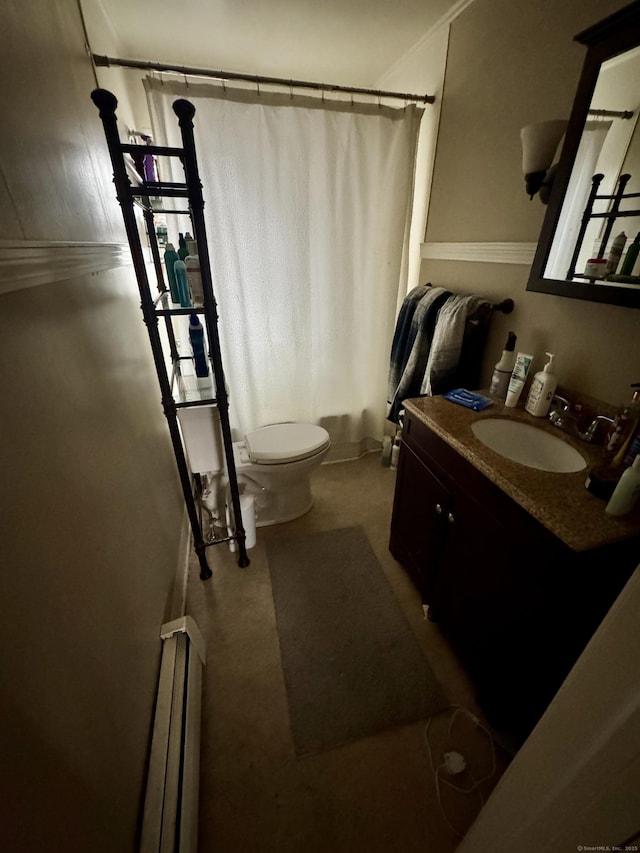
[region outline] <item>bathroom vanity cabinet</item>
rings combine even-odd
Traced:
[[[475,683],[479,702],[492,725],[524,738],[529,733],[640,559],[639,537],[629,536],[582,550],[571,548],[424,422],[417,414],[408,409],[403,430],[391,527],[390,551],[409,573],[428,608],[429,618],[437,623]],[[453,416],[471,423],[475,414],[464,411]],[[554,487],[562,488],[564,475],[552,475]]]

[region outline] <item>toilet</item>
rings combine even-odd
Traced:
[[[310,474],[325,458],[330,447],[330,436],[324,428],[306,423],[280,423],[268,425],[247,433],[242,441],[233,443],[234,459],[240,492],[254,496],[257,527],[287,522],[299,517],[309,511],[313,504],[310,482]]]
[[[286,422],[264,426],[245,434],[244,439],[233,443],[234,460],[240,495],[253,497],[256,527],[288,522],[305,514],[313,505],[309,475],[323,461],[330,447],[330,436],[324,428],[306,423]],[[208,405],[191,409],[180,409],[178,415],[187,453],[189,467],[193,473],[207,474],[212,488],[219,493],[213,500],[218,506],[217,514],[224,509],[224,485],[226,478],[224,458],[217,407]]]

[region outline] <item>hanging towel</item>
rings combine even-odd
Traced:
[[[439,311],[426,366],[419,393],[433,396],[442,394],[457,387],[476,388],[479,380],[482,355],[490,318],[492,313],[491,306],[485,299],[475,295],[452,295]]]
[[[417,328],[412,326],[413,316],[419,302],[430,290],[430,284],[418,286],[409,292],[404,299],[399,312],[391,348],[390,368],[388,378],[387,402],[391,403],[394,397],[411,351]]]
[[[407,306],[407,314],[412,311],[410,323],[404,315],[402,321],[395,361],[393,349],[389,376],[388,399],[391,407],[386,419],[399,424],[399,416],[404,400],[419,394],[428,359],[439,310],[450,296],[450,292],[440,287],[427,286],[423,287],[424,293],[420,298],[415,292],[418,288],[411,292],[405,301],[412,295],[412,301],[418,300],[416,304]]]

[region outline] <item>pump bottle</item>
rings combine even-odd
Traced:
[[[179,242],[178,255],[180,260],[184,260],[189,253],[188,250],[185,236],[181,231],[179,234]]]
[[[632,510],[640,494],[640,456],[637,456],[634,460],[632,465],[624,471],[605,509],[608,514],[616,516],[624,515]]]
[[[514,332],[510,331],[500,359],[495,366],[489,390],[491,395],[497,399],[504,401],[506,397],[509,383],[515,362],[515,346],[517,338]]]
[[[534,416],[539,417],[545,417],[549,410],[551,402],[557,386],[557,378],[553,371],[553,365],[554,355],[548,352],[544,354],[549,358],[542,371],[538,371],[535,375],[531,386],[525,406],[525,410]]]

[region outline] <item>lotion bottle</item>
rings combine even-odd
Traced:
[[[542,371],[538,371],[535,375],[529,392],[525,406],[526,411],[537,417],[545,417],[549,410],[551,402],[557,386],[557,379],[553,371],[553,365],[554,355],[548,352],[544,354],[549,358]]]
[[[616,516],[624,515],[632,510],[640,494],[640,456],[636,456],[631,466],[624,471],[605,509],[608,514]]]
[[[495,366],[489,390],[490,394],[501,401],[505,400],[515,361],[515,345],[517,338],[514,332],[510,331],[500,359]]]

